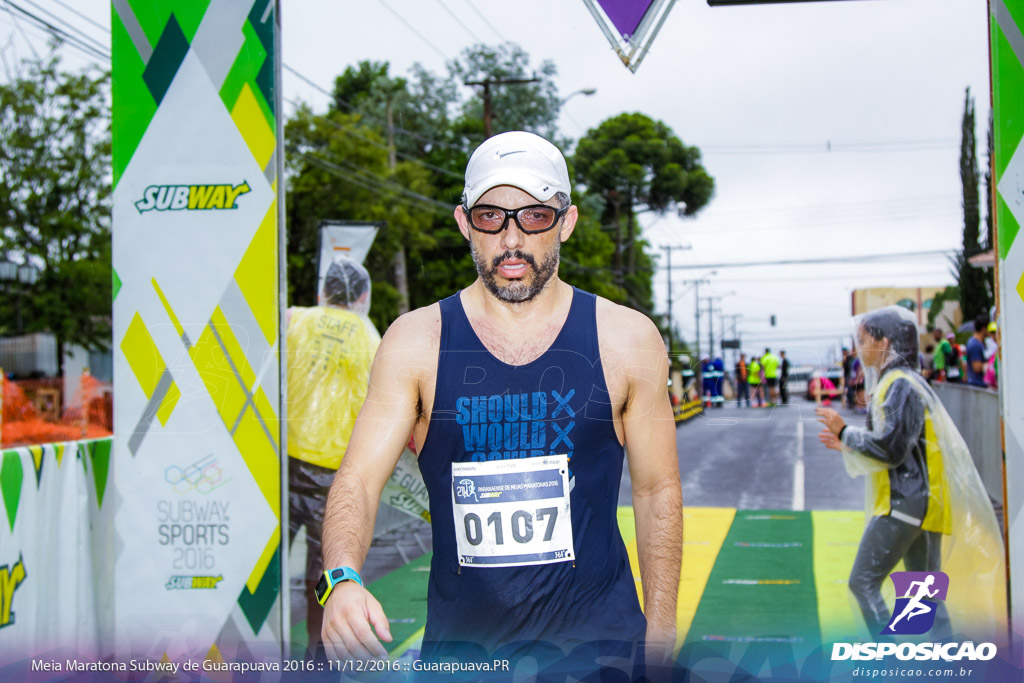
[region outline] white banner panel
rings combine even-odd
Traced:
[[[279,649],[282,636],[281,578],[280,261],[276,40],[277,15],[274,1],[166,2],[158,9],[143,0],[114,1],[114,204],[113,208],[115,441],[116,543],[114,613],[117,656],[240,658]]]
[[[83,657],[99,657],[112,628],[112,610],[103,597],[111,594],[113,587],[112,565],[113,535],[111,495],[109,489],[110,439],[60,443],[7,449],[0,454],[0,496],[3,504],[0,513],[0,667],[57,651],[70,652]]]

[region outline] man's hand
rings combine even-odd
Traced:
[[[392,642],[388,620],[379,602],[364,588],[354,581],[347,581],[335,586],[326,602],[321,635],[327,657],[336,660],[352,659],[365,660],[387,657],[387,652],[377,637],[387,642]]]

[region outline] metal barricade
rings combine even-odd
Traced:
[[[936,382],[932,386],[966,443],[991,500],[999,506],[1003,506],[1003,459],[1000,438],[1000,405],[998,392],[989,389],[963,384],[955,384]]]

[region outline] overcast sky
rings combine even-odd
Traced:
[[[872,0],[709,8],[704,0],[678,0],[636,75],[619,62],[582,0],[493,2],[462,0],[282,0],[283,62],[328,90],[343,68],[364,59],[387,60],[399,76],[417,62],[438,74],[469,45],[514,40],[530,54],[533,65],[550,58],[558,67],[557,82],[563,97],[581,88],[598,88],[595,96],[575,96],[563,107],[562,133],[576,139],[606,118],[631,110],[665,121],[686,144],[698,146],[717,185],[714,199],[697,218],[643,215],[644,233],[653,245],[691,245],[692,249],[673,253],[673,266],[846,256],[958,248],[962,230],[959,143],[965,86],[976,96],[980,161],[985,164],[984,138],[990,105],[986,0]],[[849,327],[851,290],[867,286],[920,286],[952,284],[948,261],[936,256],[883,263],[699,268],[673,272],[673,315],[690,342],[694,334],[694,291],[680,281],[706,276],[700,295],[723,295],[715,304],[728,315],[738,315],[745,349],[785,348],[801,362],[825,358]],[[97,0],[32,0],[35,4],[109,44],[109,35],[62,7],[68,4],[101,26],[110,27],[110,3]],[[8,10],[0,12],[0,39],[9,60],[32,54]],[[284,97],[303,100],[323,112],[328,99],[287,71],[283,75]],[[657,311],[667,310],[666,270],[656,276]],[[21,30],[42,54],[47,50],[42,34],[21,20]],[[707,315],[701,320],[702,348],[707,349]],[[768,327],[769,315],[777,315],[778,327]],[[69,52],[69,65],[84,60]],[[720,321],[714,317],[716,346]]]

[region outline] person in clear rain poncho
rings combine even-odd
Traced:
[[[942,571],[950,577],[947,599],[938,603],[935,624],[927,637],[931,640],[970,637],[980,640],[997,640],[1005,633],[1006,583],[1003,543],[990,500],[964,441],[941,402],[917,370],[919,338],[913,312],[892,305],[854,318],[857,352],[864,366],[869,412],[866,427],[846,425],[842,417],[832,409],[820,408],[816,411],[825,427],[818,438],[828,447],[842,452],[849,476],[865,475],[867,521],[848,583],[873,638],[886,630],[891,614],[881,590],[886,579],[902,559],[905,571]]]
[[[307,542],[306,565],[307,627],[310,653],[320,641],[322,611],[312,592],[322,571],[321,540],[324,509],[329,487],[345,453],[356,418],[365,400],[372,361],[381,337],[367,315],[370,305],[370,275],[362,265],[340,255],[330,265],[318,291],[318,307],[289,307],[286,342],[287,360],[287,448],[289,456],[289,528],[291,541],[302,526],[306,526]]]

